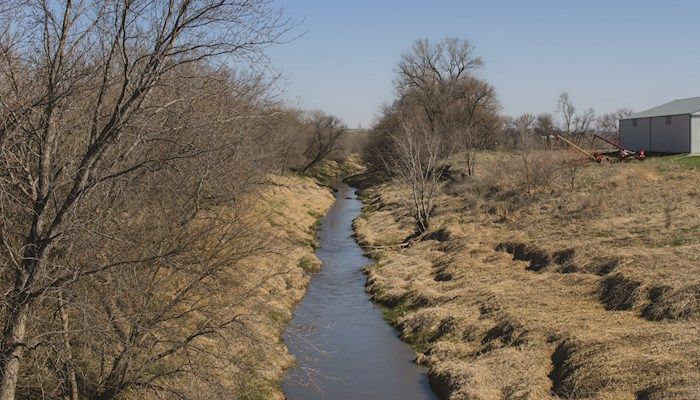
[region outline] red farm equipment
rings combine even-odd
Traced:
[[[616,155],[619,161],[640,160],[645,160],[645,153],[643,149],[638,152],[632,151],[624,148],[619,144],[614,142],[599,135],[595,134],[593,136],[593,144],[597,138],[613,146],[619,150]]]
[[[561,140],[567,144],[571,148],[579,152],[584,155],[590,160],[598,163],[602,162],[603,157],[601,153],[596,153],[592,154],[577,145],[569,140],[565,138],[560,135],[555,135],[556,140]]]

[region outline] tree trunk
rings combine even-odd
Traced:
[[[30,312],[31,300],[27,295],[27,289],[32,279],[32,272],[36,272],[39,264],[38,260],[43,254],[44,247],[37,252],[36,246],[27,246],[21,268],[17,273],[12,294],[9,298],[7,310],[8,314],[4,316],[0,360],[0,400],[14,400],[19,375],[19,370],[23,354],[26,348],[26,334],[27,322]],[[30,239],[35,238],[36,229],[32,229],[30,233]]]
[[[71,400],[78,400],[79,396],[76,375],[73,366],[72,351],[69,339],[68,331],[69,329],[69,317],[65,307],[65,302],[62,293],[59,293],[59,309],[62,325],[64,350],[66,354],[65,369],[66,367],[66,376],[68,387],[66,391],[67,397]]]
[[[24,343],[26,332],[27,319],[29,311],[28,303],[22,303],[17,306],[10,309],[10,315],[7,316],[7,321],[3,335],[3,342],[2,353],[0,356],[0,400],[14,400],[18,378],[19,369],[22,356],[24,349]]]
[[[468,176],[473,176],[475,167],[475,162],[476,154],[471,154],[469,150],[467,151],[466,160]]]
[[[425,210],[419,208],[417,211],[416,215],[417,229],[419,234],[422,234],[426,232],[429,228],[429,216]]]

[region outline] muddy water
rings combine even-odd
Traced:
[[[361,205],[352,187],[339,183],[334,204],[320,227],[319,234],[320,246],[316,253],[323,263],[322,271],[313,277],[305,297],[298,307],[284,339],[299,365],[290,370],[283,384],[283,390],[288,400],[371,400],[388,399],[419,400],[438,399],[429,388],[425,370],[412,362],[415,353],[397,338],[396,331],[383,320],[381,310],[370,301],[364,290],[365,277],[361,269],[372,261],[364,256],[352,235],[352,220],[360,213]]]

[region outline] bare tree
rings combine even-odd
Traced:
[[[573,122],[573,129],[570,134],[576,143],[580,143],[584,137],[589,136],[593,131],[595,120],[595,113],[593,109],[589,108],[581,114],[575,115]]]
[[[557,111],[562,117],[564,123],[563,127],[563,131],[568,134],[572,133],[573,120],[576,112],[576,108],[573,104],[569,97],[568,93],[564,92],[560,96],[557,103]]]
[[[501,119],[501,129],[499,133],[498,147],[506,149],[514,149],[517,147],[517,143],[519,134],[515,122],[515,118],[509,115],[502,115],[500,119]]]
[[[422,108],[428,123],[429,128],[433,134],[440,134],[441,125],[449,107],[469,92],[464,90],[464,85],[456,85],[452,84],[472,78],[472,73],[483,65],[483,60],[475,55],[475,47],[467,40],[462,40],[455,38],[448,38],[434,44],[430,43],[427,39],[418,40],[414,44],[411,51],[403,54],[397,69],[397,78],[395,82],[395,88],[399,97],[408,97]]]
[[[156,239],[141,248],[129,248],[128,229],[111,240],[97,235],[103,225],[115,220],[117,210],[123,212],[144,200],[133,183],[155,183],[162,174],[178,174],[177,163],[212,150],[186,135],[177,113],[191,101],[196,90],[179,98],[163,97],[167,77],[183,79],[193,74],[189,67],[232,56],[242,63],[257,63],[265,46],[280,41],[290,22],[265,0],[179,0],[168,2],[112,1],[89,3],[82,1],[47,2],[38,0],[17,3],[0,44],[2,84],[0,106],[4,123],[0,130],[0,149],[3,163],[0,177],[0,211],[14,220],[2,224],[2,277],[10,279],[2,309],[2,337],[0,341],[0,400],[14,400],[22,359],[45,342],[45,334],[35,335],[36,312],[61,289],[117,268],[169,258],[191,243],[173,241],[161,248]],[[194,213],[181,213],[182,208],[172,207],[173,226],[186,226]],[[195,196],[173,197],[166,200],[196,209],[200,192]],[[80,247],[93,257],[75,257],[75,244],[94,244],[92,249]],[[105,242],[110,242],[110,257],[105,257]],[[222,157],[235,157],[231,147]],[[183,184],[182,191],[193,188]]]
[[[539,137],[544,137],[546,142],[547,148],[551,147],[551,139],[552,135],[556,132],[556,126],[553,115],[549,113],[543,113],[536,116],[534,131]]]
[[[595,121],[595,112],[591,107],[580,114],[576,114],[576,108],[566,92],[560,95],[557,105],[557,111],[562,117],[564,123],[563,127],[563,131],[571,138],[574,143],[580,143],[583,138],[592,131],[592,128]]]
[[[320,111],[314,111],[307,117],[308,121],[303,124],[307,141],[306,147],[303,153],[305,160],[299,171],[304,174],[312,167],[321,161],[329,157],[339,150],[343,138],[347,133],[347,127],[343,125],[340,119],[334,116],[326,114]]]
[[[543,113],[537,115],[535,122],[535,132],[539,135],[545,136],[553,134],[556,130],[556,126],[553,115],[549,113]]]
[[[619,143],[619,120],[630,117],[633,113],[633,111],[629,109],[620,109],[615,112],[602,115],[596,119],[596,129],[599,134],[611,139],[617,140]]]
[[[535,123],[536,119],[535,115],[528,113],[524,113],[517,118],[514,122],[518,131],[521,136],[531,136],[534,122]]]
[[[456,149],[461,151],[465,159],[468,176],[474,175],[477,160],[477,156],[481,151],[495,146],[495,136],[501,129],[502,120],[499,116],[500,106],[497,100],[495,90],[491,85],[475,78],[471,78],[459,83],[455,82],[451,84],[462,88],[462,93],[459,97],[448,109],[448,113],[444,119],[447,131],[451,135],[450,141],[455,143]]]
[[[456,150],[462,150],[465,154],[468,174],[474,173],[477,152],[496,144],[495,135],[501,130],[502,120],[498,115],[499,107],[494,87],[474,76],[474,71],[483,65],[483,60],[475,55],[474,46],[467,40],[448,38],[433,44],[425,39],[416,41],[411,50],[403,54],[397,69],[397,77],[394,83],[397,98],[390,106],[385,106],[381,117],[372,130],[368,144],[369,160],[379,161],[388,173],[404,182],[410,189],[410,200],[405,201],[416,223],[417,233],[423,233],[429,228],[434,206],[434,197],[440,186],[440,180],[447,165],[448,157]]]

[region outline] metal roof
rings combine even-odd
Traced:
[[[700,112],[700,97],[693,97],[695,98],[680,99],[643,111],[633,115],[625,119],[631,119],[655,117],[674,115],[679,115],[692,114]]]

